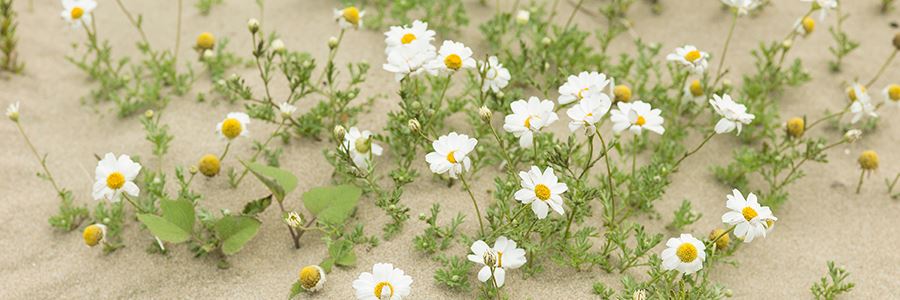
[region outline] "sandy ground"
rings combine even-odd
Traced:
[[[128,222],[124,237],[127,247],[109,256],[83,245],[80,234],[55,232],[45,220],[56,211],[57,199],[48,184],[33,175],[39,167],[22,142],[12,123],[0,121],[0,216],[0,283],[0,299],[87,298],[284,298],[302,265],[318,263],[326,252],[316,233],[305,236],[302,249],[294,251],[275,211],[265,212],[260,234],[232,259],[229,270],[218,270],[213,260],[193,258],[186,247],[176,245],[169,256],[149,255],[144,251],[151,239],[135,222]],[[835,260],[848,268],[857,287],[848,299],[887,299],[900,297],[900,237],[896,218],[900,204],[887,198],[882,181],[900,171],[898,112],[888,110],[877,131],[858,144],[829,150],[831,164],[805,166],[809,175],[790,188],[792,199],[777,212],[780,221],[773,236],[742,248],[736,257],[739,267],[719,266],[711,277],[732,289],[737,299],[810,299],[809,286],[825,273],[825,261]],[[74,191],[78,202],[93,204],[89,196],[96,154],[111,152],[152,157],[137,118],[117,119],[109,105],[83,105],[79,100],[93,85],[63,57],[74,52],[70,45],[84,38],[83,32],[63,29],[58,1],[36,1],[34,11],[26,11],[27,1],[18,1],[20,50],[27,67],[24,75],[0,81],[0,104],[22,101],[22,121],[38,148],[49,153],[49,165],[60,184]],[[812,37],[799,42],[791,55],[801,55],[815,79],[809,84],[788,90],[782,98],[783,115],[816,114],[845,105],[840,84],[854,78],[868,79],[890,51],[889,40],[895,31],[887,25],[899,15],[877,13],[875,1],[847,1],[851,18],[844,24],[854,38],[863,46],[847,58],[845,73],[833,75],[826,70],[831,40],[823,23]],[[629,13],[636,30],[645,40],[663,42],[666,50],[686,42],[717,53],[730,21],[714,0],[667,1],[663,16],[654,16],[642,2]],[[705,217],[688,229],[701,236],[718,223],[728,188],[715,181],[709,168],[728,162],[736,140],[724,137],[715,139],[695,157],[688,159],[658,208],[663,220],[637,219],[669,237],[672,233],[662,228],[682,199],[690,198]],[[313,297],[319,299],[352,299],[351,280],[377,262],[391,262],[415,278],[412,299],[466,299],[475,295],[450,293],[436,285],[431,278],[437,264],[411,249],[411,239],[425,227],[413,218],[401,236],[370,251],[359,251],[358,267],[333,271],[323,292]],[[163,122],[171,125],[175,140],[163,167],[170,171],[175,165],[189,165],[206,152],[217,152],[225,145],[214,134],[214,126],[227,113],[241,107],[195,102],[195,93],[210,88],[203,74],[190,95],[174,99],[164,113]],[[264,30],[277,29],[289,47],[309,51],[322,60],[327,54],[326,39],[339,31],[329,18],[338,1],[267,1]],[[523,279],[520,272],[512,272],[504,289],[512,299],[593,298],[591,284],[599,280],[616,286],[619,276],[598,271],[578,272],[552,267],[535,278]],[[204,18],[186,3],[181,57],[195,57],[189,48],[198,32],[209,31],[233,41],[229,48],[249,57],[249,36],[245,28],[247,18],[260,16],[252,1],[229,0]],[[752,68],[749,52],[759,41],[780,38],[807,6],[794,0],[781,1],[758,17],[740,19],[728,60],[737,74]],[[337,61],[364,60],[373,64],[363,95],[394,94],[398,86],[379,66],[384,61],[382,34],[376,31],[349,32]],[[283,166],[300,176],[300,190],[329,183],[331,168],[321,155],[322,143],[301,140],[284,147]],[[409,186],[403,200],[416,216],[439,200],[447,216],[471,210],[462,190],[450,190],[424,176]],[[134,12],[143,13],[149,37],[156,47],[172,47],[175,28],[175,1],[125,1]],[[229,189],[224,178],[195,182],[207,207],[238,209],[247,200],[265,194],[264,187],[249,179],[237,190]],[[102,37],[110,40],[117,55],[132,54],[137,35],[113,3],[103,0],[95,14]],[[861,196],[852,193],[858,174],[855,158],[864,149],[879,150],[883,165],[865,185]],[[491,12],[468,0],[473,26],[454,38],[483,49],[475,27]],[[377,234],[387,218],[369,201],[363,201],[358,216],[370,234]],[[360,127],[381,128],[396,99],[388,98],[361,118]],[[587,29],[604,25],[599,19],[581,13],[576,21]],[[239,156],[250,155],[250,141],[244,140],[231,149]],[[481,197],[494,184],[484,175],[475,185]],[[896,62],[878,85],[900,77]],[[273,128],[255,123],[252,128],[258,137]],[[252,69],[238,70],[260,88]],[[559,9],[564,18],[573,7],[564,0]],[[463,225],[465,232],[474,232],[477,226],[473,219]],[[627,49],[627,35],[613,45]],[[155,168],[159,162],[145,159],[146,167]],[[296,192],[290,204],[299,206]],[[639,269],[628,274],[643,276]]]

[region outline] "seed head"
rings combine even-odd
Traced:
[[[615,101],[624,102],[629,102],[632,98],[632,92],[630,88],[628,86],[624,85],[616,85],[614,88],[614,95]]]
[[[102,224],[93,224],[86,227],[83,232],[83,238],[86,245],[90,247],[93,247],[99,244],[105,238],[106,232],[106,226]]]
[[[878,168],[879,164],[879,158],[876,152],[872,150],[868,150],[863,152],[858,159],[858,162],[863,170],[872,171]]]
[[[711,241],[717,239],[715,243],[717,249],[721,250],[725,249],[729,246],[730,242],[730,237],[726,232],[725,230],[717,228],[710,232],[709,238]]]
[[[320,267],[316,265],[310,265],[310,266],[303,267],[299,273],[299,282],[301,286],[307,291],[312,292],[316,292],[322,288],[326,280],[324,270]]]
[[[203,156],[199,162],[197,167],[202,174],[208,177],[214,177],[219,173],[220,169],[220,162],[217,156],[212,154],[208,154]]]
[[[196,43],[196,48],[202,50],[214,49],[215,44],[215,38],[213,34],[208,32],[203,32],[197,36]]]
[[[786,131],[788,135],[794,138],[801,138],[805,131],[805,122],[803,118],[795,117],[788,120],[786,124]]]

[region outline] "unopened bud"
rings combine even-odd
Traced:
[[[485,122],[489,122],[492,120],[492,116],[493,114],[491,110],[485,106],[482,106],[479,110],[479,114],[483,121],[484,120]]]
[[[530,12],[526,10],[519,10],[516,15],[516,23],[519,25],[524,25],[528,23],[530,19]]]
[[[542,44],[545,45],[549,45],[552,41],[549,37],[544,37],[541,41]]]
[[[272,40],[271,46],[272,50],[277,53],[281,54],[284,53],[285,49],[285,45],[283,41],[281,39],[277,39],[273,41]]]
[[[152,118],[154,115],[155,114],[153,110],[151,109],[149,109],[145,111],[144,116],[147,118]]]
[[[338,43],[339,42],[337,38],[332,36],[328,40],[328,47],[331,49],[335,49],[333,48],[337,47]]]
[[[257,19],[253,18],[252,18],[250,19],[249,19],[247,24],[248,28],[249,31],[254,34],[258,32],[260,27],[260,23]]]
[[[341,140],[343,140],[346,134],[346,129],[342,126],[340,125],[336,125],[333,130],[333,133],[336,139],[340,141]]]
[[[410,119],[408,122],[408,126],[411,132],[417,132],[421,129],[421,125],[418,120],[414,119]]]
[[[793,44],[793,41],[790,39],[786,39],[788,40],[784,40],[781,45],[783,49],[787,50],[791,48]]]
[[[849,143],[854,143],[860,140],[862,136],[862,131],[857,129],[854,129],[847,131],[844,136],[844,139]]]

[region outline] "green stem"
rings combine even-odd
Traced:
[[[858,184],[856,188],[856,194],[860,194],[862,183],[863,185],[864,180],[864,176],[866,171],[864,170],[865,169],[861,170],[859,179]]]
[[[732,19],[731,25],[729,29],[728,33],[719,62],[717,69],[717,73],[716,78],[712,86],[714,88],[718,84],[720,80],[723,75],[723,69],[726,55],[729,48],[730,42],[731,41],[738,17],[738,13],[735,12]]]
[[[267,146],[277,134],[285,124],[285,122],[283,119],[279,125],[261,146],[254,154],[251,158],[249,162],[255,162],[259,155],[265,150]],[[235,182],[233,186],[238,186],[242,180],[247,174],[249,172],[249,168],[245,167],[243,172]]]
[[[584,0],[579,0],[579,1],[576,6],[573,10],[563,28],[567,31],[573,20],[578,11],[580,10]]]
[[[459,174],[459,178],[463,184],[465,189],[470,197],[473,203],[477,216],[479,223],[481,235],[484,236],[485,234],[484,226],[482,217],[476,200],[472,191],[463,174]]]
[[[39,162],[47,178],[53,186],[58,195],[62,195],[62,191],[57,184],[49,170],[46,164],[46,160],[41,157],[36,148],[32,143],[30,139],[25,132],[19,121],[15,121],[17,127],[19,131],[23,137],[27,145],[31,151]]]
[[[616,208],[614,188],[612,175],[611,168],[611,164],[609,159],[608,150],[606,143],[602,135],[599,131],[599,127],[595,127],[596,135],[598,136],[605,153],[607,153],[604,156],[607,170],[608,188],[609,197],[611,206],[610,211],[611,216],[610,221],[614,221],[616,213]],[[614,226],[616,224],[609,224],[610,226]]]
[[[183,4],[183,0],[178,0],[177,19],[175,45],[173,52],[173,65],[177,66],[177,62],[179,54],[180,45],[181,39],[182,20]]]
[[[674,165],[672,170],[677,169],[677,168],[683,160],[699,151],[715,134],[714,130],[708,134],[701,144],[699,144],[696,148],[689,152],[686,152]]]
[[[227,143],[225,148],[222,154],[219,158],[220,163],[224,160],[229,151],[231,143],[231,141],[230,139]]]
[[[899,51],[900,53],[900,50],[896,49],[895,49],[887,59],[876,74],[866,85],[866,87],[871,87],[884,72],[891,63],[896,56]]]

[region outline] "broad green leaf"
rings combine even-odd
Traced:
[[[245,205],[242,211],[242,215],[254,216],[265,211],[270,205],[272,201],[272,194],[263,198],[249,202]]]
[[[286,195],[288,194],[296,188],[298,181],[297,177],[291,173],[285,170],[269,166],[254,162],[246,163],[242,161],[243,164],[273,193],[277,201],[282,202]]]
[[[334,265],[334,258],[328,257],[329,258],[325,258],[320,264],[320,265],[326,273],[331,273],[332,269]]]
[[[193,232],[193,228],[195,221],[195,213],[193,203],[187,200],[174,200],[176,201],[162,199],[160,203],[160,206],[162,210],[163,218],[179,227],[189,234]]]
[[[243,216],[224,216],[214,224],[214,230],[219,239],[222,241],[222,250],[224,254],[231,255],[240,251],[245,244],[257,234],[260,226],[260,222],[254,218]]]
[[[350,185],[340,185],[329,187],[320,187],[314,188],[304,193],[302,197],[305,207],[320,220],[326,223],[333,224],[342,224],[356,206],[363,191],[357,187]]]
[[[176,224],[171,222],[164,218],[153,214],[138,214],[137,217],[151,232],[155,236],[165,241],[175,243],[180,243],[186,241],[190,238],[190,232],[186,231]]]
[[[352,266],[356,264],[356,256],[353,250],[354,245],[351,241],[347,240],[339,240],[329,245],[329,254],[333,260],[335,265],[347,267]]]

